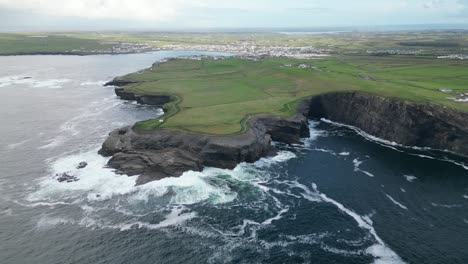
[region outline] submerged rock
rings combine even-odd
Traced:
[[[57,180],[59,182],[65,182],[69,183],[71,182],[75,182],[79,180],[78,178],[69,174],[65,172],[65,173],[56,174]]]
[[[87,162],[80,162],[77,166],[76,168],[78,169],[82,169],[86,167],[88,164]]]

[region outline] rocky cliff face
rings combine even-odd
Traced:
[[[405,145],[425,147],[447,150],[468,156],[468,114],[455,110],[433,105],[423,105],[385,98],[368,94],[353,92],[340,92],[321,95],[306,99],[301,103],[295,116],[289,118],[274,116],[256,116],[250,119],[247,124],[248,129],[245,133],[226,136],[214,136],[162,129],[153,131],[136,131],[131,126],[112,131],[99,152],[103,156],[112,156],[108,165],[127,175],[140,175],[136,184],[141,184],[171,176],[179,176],[184,172],[190,170],[200,171],[205,166],[232,169],[240,162],[253,162],[274,152],[271,146],[272,140],[289,144],[300,143],[300,138],[309,137],[308,118],[325,118],[357,127],[372,135]],[[130,94],[118,87],[115,92],[124,99],[138,100],[138,95]],[[147,101],[139,99],[140,103],[151,102],[157,105],[172,98],[155,96]]]
[[[426,147],[454,152],[464,156],[468,156],[468,114],[448,107],[426,104],[419,104],[362,93],[354,92],[343,92],[326,94],[314,97],[305,101],[302,110],[304,114],[310,117],[323,117],[333,121],[357,127],[370,134],[386,140],[409,146]]]

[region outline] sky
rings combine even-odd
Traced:
[[[443,24],[468,24],[468,0],[309,0],[148,0],[0,0],[0,31],[31,30],[96,30],[141,29],[161,30],[169,29],[220,28],[289,28],[334,27],[340,26],[347,27],[386,25]]]

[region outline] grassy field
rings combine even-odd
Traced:
[[[74,51],[76,53],[82,52],[85,53],[93,51],[109,51],[112,46],[101,42],[95,39],[88,39],[81,37],[68,36],[64,35],[42,34],[0,34],[0,55],[15,55],[39,53],[65,53]]]
[[[456,102],[448,98],[460,93],[468,93],[468,62],[461,60],[439,60],[420,57],[334,56],[319,60],[267,59],[256,61],[233,58],[216,60],[209,58],[201,60],[173,60],[153,67],[142,72],[130,74],[122,78],[141,82],[125,88],[139,94],[165,94],[172,95],[178,100],[166,106],[167,113],[161,118],[138,123],[136,127],[143,130],[164,128],[212,134],[233,134],[244,130],[243,124],[248,116],[264,113],[287,116],[293,114],[299,101],[305,97],[333,91],[362,91],[394,98],[422,103],[440,104],[468,112],[468,103]],[[453,94],[439,91],[443,88],[451,88]]]
[[[169,94],[176,100],[166,106],[166,115],[160,119],[137,123],[137,128],[147,130],[165,128],[213,134],[229,134],[241,132],[249,116],[262,113],[281,115],[293,115],[298,102],[304,97],[334,91],[362,91],[417,102],[438,104],[468,111],[468,103],[456,102],[449,98],[468,92],[468,60],[436,60],[437,56],[453,54],[468,54],[468,31],[415,31],[409,32],[354,32],[335,34],[309,34],[289,35],[277,33],[204,33],[136,32],[28,33],[0,34],[0,55],[54,53],[68,53],[81,54],[107,52],[122,43],[143,43],[153,47],[164,48],[168,45],[180,45],[188,50],[194,45],[240,45],[248,47],[253,45],[272,46],[311,46],[331,50],[333,55],[320,60],[304,60],[277,58],[255,61],[233,58],[221,60],[208,59],[200,60],[174,60],[151,68],[141,73],[128,74],[125,78],[140,81],[139,84],[128,86],[129,90],[142,94]],[[369,51],[374,55],[382,55],[382,50],[386,56],[370,56]],[[449,94],[439,89],[450,89]]]
[[[424,31],[418,32],[412,31],[410,32],[352,32],[336,34],[298,34],[291,35],[276,33],[192,33],[170,32],[95,32],[29,33],[0,33],[0,54],[19,54],[47,52],[52,53],[68,52],[72,50],[80,50],[84,52],[109,50],[111,46],[105,42],[126,43],[142,43],[150,45],[156,48],[164,48],[169,45],[193,46],[198,45],[242,45],[240,44],[267,46],[285,46],[294,47],[311,46],[324,49],[330,49],[337,53],[345,53],[349,52],[363,54],[368,51],[397,50],[414,51],[431,55],[464,54],[468,52],[468,31]],[[36,36],[49,36],[46,38],[41,38]]]

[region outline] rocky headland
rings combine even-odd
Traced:
[[[120,172],[129,175],[139,175],[137,185],[166,177],[177,176],[188,170],[201,171],[204,166],[231,169],[241,162],[255,162],[261,158],[276,153],[271,145],[272,141],[294,144],[301,144],[301,138],[309,137],[308,118],[324,118],[356,127],[374,136],[403,145],[425,147],[453,152],[463,156],[468,156],[468,114],[451,108],[428,104],[420,104],[359,92],[337,92],[318,95],[304,99],[299,106],[295,115],[291,117],[283,117],[268,115],[259,115],[251,117],[246,123],[246,132],[232,135],[219,136],[163,129],[148,131],[139,131],[130,126],[112,131],[99,152],[102,156],[111,156],[108,165]],[[123,86],[129,83],[116,80],[107,84],[117,86],[114,92],[124,100],[136,100],[140,103],[162,106],[173,99],[168,95],[140,95],[127,92]]]

